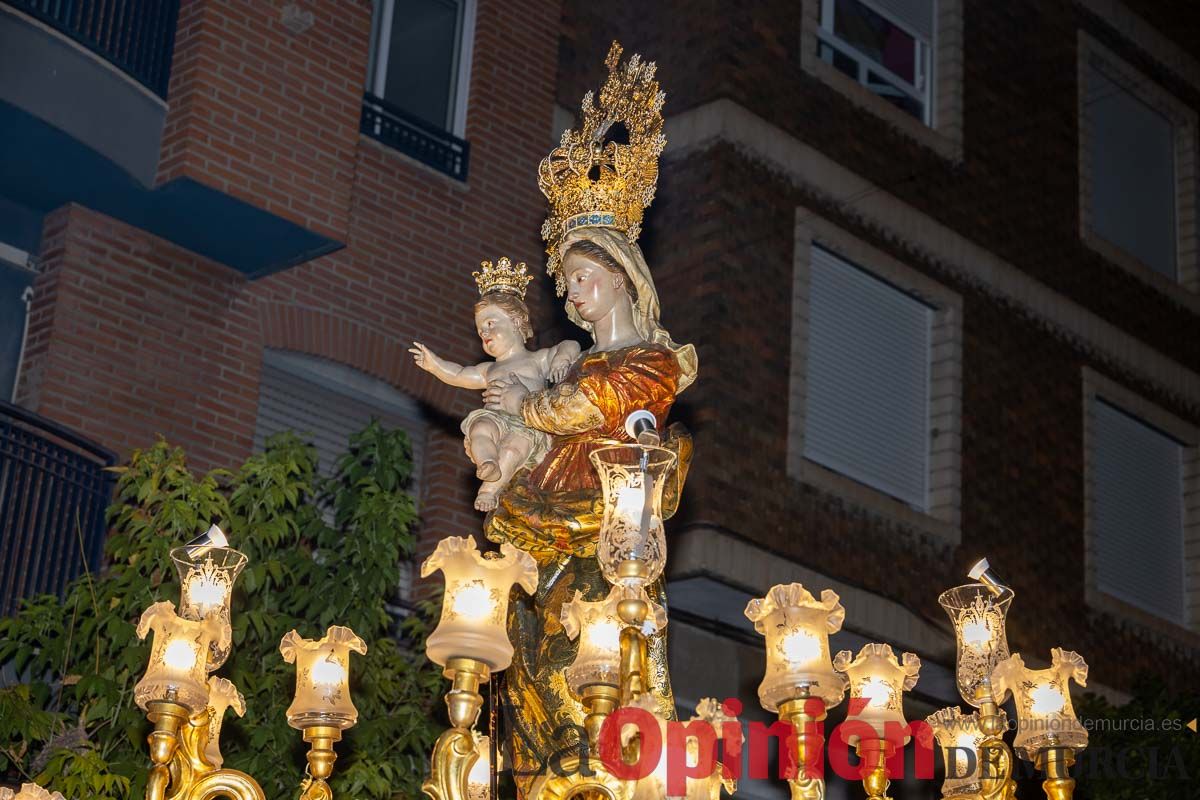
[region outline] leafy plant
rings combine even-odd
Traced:
[[[144,742],[149,726],[131,696],[148,659],[149,643],[136,640],[133,626],[144,608],[158,600],[178,601],[178,583],[168,552],[217,521],[249,560],[233,597],[233,654],[220,671],[246,695],[246,717],[228,717],[221,736],[225,765],[253,775],[269,797],[293,795],[303,773],[305,745],[284,718],[294,688],[294,670],[278,655],[278,640],[293,627],[308,638],[319,638],[330,624],[350,625],[369,645],[368,655],[352,662],[354,700],[361,718],[338,747],[341,754],[333,779],[334,792],[357,798],[417,797],[429,749],[439,730],[432,716],[442,687],[438,672],[426,664],[422,646],[431,604],[406,619],[398,631],[387,608],[399,585],[402,562],[413,553],[414,501],[405,491],[413,465],[406,435],[372,424],[353,437],[329,480],[317,473],[316,450],[292,434],[279,434],[236,472],[218,470],[197,478],[186,467],[184,452],[163,442],[133,454],[128,465],[120,468],[103,573],[74,581],[63,599],[47,595],[27,601],[15,617],[0,620],[0,664],[9,664],[24,680],[0,690],[0,782],[35,780],[70,797],[121,800],[143,793],[148,761]]]
[[[1159,677],[1146,675],[1136,683],[1132,698],[1122,706],[1115,706],[1098,695],[1087,694],[1078,705],[1079,716],[1089,731],[1089,747],[1080,753],[1073,772],[1078,776],[1077,796],[1094,800],[1129,800],[1170,799],[1194,796],[1196,779],[1200,774],[1200,739],[1186,724],[1200,713],[1200,695],[1193,691],[1171,691]]]

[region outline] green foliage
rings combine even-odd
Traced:
[[[402,431],[386,431],[374,422],[354,437],[329,480],[318,475],[315,449],[289,433],[270,438],[265,453],[253,457],[236,472],[215,471],[198,479],[187,470],[183,452],[162,442],[135,454],[120,471],[103,574],[76,580],[62,600],[49,595],[28,600],[14,618],[0,619],[0,663],[10,663],[26,681],[0,690],[0,782],[37,781],[70,797],[121,800],[143,793],[148,760],[144,741],[150,727],[131,697],[148,659],[149,643],[136,640],[135,623],[143,610],[158,599],[178,602],[178,583],[168,552],[217,521],[249,560],[233,599],[233,654],[217,674],[230,679],[246,695],[246,717],[228,716],[221,737],[226,766],[253,774],[270,798],[293,795],[303,773],[305,745],[284,718],[294,688],[294,669],[279,656],[278,640],[293,627],[307,638],[319,638],[330,624],[348,625],[369,644],[366,657],[352,656],[354,698],[361,720],[344,738],[333,782],[334,793],[357,798],[417,797],[429,748],[440,730],[432,715],[442,688],[439,672],[427,665],[422,651],[429,607],[405,620],[402,646],[386,606],[399,584],[401,564],[413,551],[414,505],[406,490],[412,468],[410,445]]]
[[[1080,754],[1073,772],[1078,778],[1077,796],[1089,800],[1147,800],[1160,798],[1164,800],[1195,796],[1196,782],[1200,777],[1200,737],[1184,726],[1200,713],[1200,693],[1170,691],[1160,678],[1147,676],[1135,686],[1132,700],[1118,708],[1099,696],[1088,694],[1076,705],[1079,717],[1089,729],[1089,747]]]

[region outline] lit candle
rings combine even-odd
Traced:
[[[1088,666],[1078,653],[1053,648],[1051,667],[1041,670],[1027,669],[1020,654],[1014,654],[996,666],[992,676],[992,682],[999,698],[1012,691],[1018,716],[1018,728],[1012,747],[1022,757],[1032,761],[1040,749],[1057,747],[1079,750],[1087,746],[1088,731],[1080,724],[1074,712],[1069,693],[1069,683],[1072,679],[1081,686],[1086,686]]]
[[[181,591],[179,615],[185,619],[200,620],[214,616],[228,623],[231,619],[231,600],[233,588],[238,576],[247,563],[246,555],[232,549],[209,544],[202,547],[188,546],[172,549],[171,556],[179,576]],[[229,647],[219,648],[214,642],[207,657],[207,668],[210,673],[220,667],[229,656]],[[224,535],[214,526],[206,536],[214,541],[225,542]]]
[[[294,700],[287,712],[288,723],[294,728],[301,729],[316,726],[328,726],[344,729],[354,726],[359,715],[351,700],[349,681],[349,653],[354,652],[364,656],[368,650],[365,642],[345,626],[331,626],[322,639],[315,641],[304,639],[294,630],[284,635],[280,644],[280,652],[287,663],[295,663],[297,679]]]
[[[491,795],[491,770],[490,737],[480,735],[472,731],[475,742],[475,750],[477,758],[468,773],[467,780],[467,800],[488,800]]]
[[[764,598],[751,600],[745,610],[746,617],[754,623],[757,631],[765,637],[766,657],[766,672],[758,691],[763,708],[776,712],[782,702],[799,697],[804,689],[813,697],[821,699],[828,708],[841,702],[845,692],[845,680],[831,666],[828,636],[840,630],[845,613],[837,594],[829,590],[824,590],[819,601],[799,583],[773,586]]]
[[[981,781],[983,769],[982,744],[987,737],[981,730],[978,713],[964,714],[956,707],[949,707],[925,718],[938,744],[942,748],[945,761],[945,778],[942,789],[943,797],[948,798],[963,795],[977,796],[981,790]],[[999,713],[1002,717],[1004,712],[1000,709]]]
[[[64,800],[63,795],[58,792],[50,792],[46,789],[34,783],[24,783],[16,793],[5,787],[0,787],[0,800]]]
[[[446,581],[441,617],[438,625],[425,642],[427,654],[433,662],[444,667],[451,658],[468,658],[485,663],[493,670],[504,670],[511,662],[513,651],[505,626],[509,598],[513,584],[519,584],[531,595],[537,588],[537,567],[531,556],[509,543],[501,544],[499,557],[487,557],[480,553],[473,537],[448,537],[440,541],[421,569],[421,577],[427,577],[440,569]]]
[[[620,686],[620,641],[621,625],[618,612],[618,603],[627,596],[625,587],[613,586],[605,598],[591,602],[582,600],[582,593],[577,590],[573,598],[562,606],[560,621],[568,639],[579,639],[576,657],[566,672],[568,687],[578,696],[587,685],[603,684],[609,686]],[[643,626],[643,633],[650,635],[666,627],[666,610],[660,605],[649,601],[650,611]]]
[[[182,704],[194,712],[205,708],[208,700],[206,677],[207,658],[211,643],[228,649],[231,637],[228,623],[215,616],[200,620],[189,620],[178,616],[172,603],[164,601],[152,605],[143,614],[136,629],[137,636],[142,640],[152,630],[154,635],[150,658],[145,675],[134,689],[134,700],[145,711],[151,701],[168,700]]]
[[[849,650],[839,652],[833,662],[834,668],[846,674],[852,698],[866,701],[856,708],[854,703],[845,721],[868,723],[879,740],[886,740],[898,730],[905,730],[904,744],[911,738],[907,733],[907,724],[903,716],[902,695],[917,684],[921,660],[913,653],[904,653],[901,661],[897,660],[891,647],[885,644],[870,643],[865,645],[854,658]],[[845,729],[845,740],[855,746],[861,737],[862,726],[847,725]]]
[[[993,697],[993,688],[989,683],[990,675],[996,664],[1009,656],[1005,628],[1007,611],[1014,597],[1011,589],[998,584],[994,586],[977,583],[956,587],[946,591],[938,599],[954,627],[956,638],[956,680],[962,698],[968,703],[977,707],[988,701],[1003,702],[1003,696]]]
[[[604,503],[596,554],[603,574],[610,583],[638,587],[649,585],[661,575],[666,559],[666,544],[663,528],[662,497],[666,480],[676,465],[676,455],[663,447],[637,445],[617,445],[596,449],[589,457],[596,469],[601,483],[601,496]]]

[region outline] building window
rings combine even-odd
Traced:
[[[957,541],[960,513],[961,299],[934,281],[857,240],[826,221],[803,212],[798,227],[793,296],[793,345],[789,443],[789,473],[803,480]]]
[[[804,457],[886,493],[923,512],[928,508],[929,372],[932,309],[924,303],[823,248],[814,245],[811,252],[806,407]]]
[[[428,424],[419,404],[412,398],[384,382],[343,364],[288,351],[266,350],[263,360],[254,450],[261,453],[269,436],[284,431],[294,431],[317,449],[319,472],[325,476],[333,475],[338,458],[347,451],[350,436],[364,428],[373,418],[386,428],[400,428],[407,433],[412,447],[413,467],[409,493],[419,502]],[[401,582],[393,612],[403,615],[410,610],[413,597],[412,565],[402,565]]]
[[[945,156],[955,160],[961,159],[962,59],[962,0],[816,0],[805,4],[802,13],[801,63],[804,69]]]
[[[462,136],[465,125],[466,74],[469,70],[469,44],[463,34],[468,22],[468,0],[379,0],[375,5],[374,27],[370,71],[372,93],[432,126]]]
[[[1152,618],[1186,628],[1197,611],[1196,588],[1188,586],[1188,563],[1200,561],[1195,492],[1197,460],[1196,429],[1089,370],[1085,375],[1085,427],[1087,462],[1087,544],[1090,599],[1096,604],[1136,614],[1142,619]]]
[[[467,157],[465,127],[476,0],[376,0],[374,12],[368,84],[364,101],[363,132],[453,177],[465,180]]]
[[[1085,34],[1079,34],[1080,174],[1081,234],[1086,244],[1145,280],[1172,292],[1179,285],[1194,291],[1198,289],[1196,218],[1196,114]]]
[[[930,82],[930,56],[933,37],[933,0],[877,0],[874,4],[863,0],[822,0],[818,52],[822,61],[832,65],[873,92],[912,116],[928,124]]]

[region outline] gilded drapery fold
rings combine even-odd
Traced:
[[[523,798],[538,773],[549,769],[551,756],[578,747],[584,712],[565,684],[564,670],[573,662],[577,644],[567,638],[559,620],[562,606],[579,591],[588,602],[604,598],[609,589],[595,556],[603,507],[597,475],[588,457],[596,448],[631,441],[624,429],[625,418],[636,409],[650,410],[659,420],[666,418],[678,390],[681,371],[674,353],[664,345],[645,343],[617,350],[583,355],[557,387],[527,396],[521,410],[526,424],[554,435],[549,454],[536,468],[519,473],[485,522],[485,535],[494,542],[509,542],[530,553],[539,565],[539,586],[534,596],[513,595],[507,627],[516,652],[506,676],[505,690],[517,784]],[[671,426],[662,443],[678,455],[678,465],[664,488],[664,517],[674,514],[692,452],[691,438],[680,426]],[[674,706],[667,669],[665,634],[649,638],[649,690],[665,716],[673,717]],[[654,602],[666,603],[661,580],[649,589]]]

